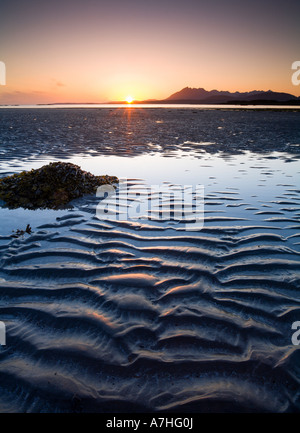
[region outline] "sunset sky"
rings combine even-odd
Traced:
[[[292,84],[292,63],[300,59],[300,0],[82,0],[0,0],[0,60],[6,64],[6,86],[0,86],[0,104],[14,104],[68,102],[105,102],[115,100],[123,100],[129,95],[136,99],[163,99],[187,86],[221,90],[238,91],[265,90],[281,91],[300,96],[300,87]]]

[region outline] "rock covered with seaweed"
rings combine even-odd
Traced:
[[[57,209],[69,203],[69,202],[86,194],[93,194],[99,186],[106,184],[110,184],[114,186],[118,183],[118,178],[114,176],[102,175],[104,176],[96,176],[88,172],[84,171],[78,166],[71,163],[57,162],[53,162],[38,169],[34,169],[0,179],[0,197],[5,203],[6,207],[13,208],[23,207],[29,209]]]

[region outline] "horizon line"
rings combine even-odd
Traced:
[[[170,99],[172,96],[186,89],[197,90],[203,90],[209,93],[215,91],[221,93],[226,92],[232,95],[238,94],[265,93],[273,93],[277,94],[279,93],[289,95],[296,99],[295,103],[296,102],[300,101],[300,95],[298,96],[294,95],[294,94],[282,91],[275,91],[270,89],[266,90],[256,90],[246,91],[242,92],[238,90],[237,91],[219,90],[215,88],[211,90],[207,90],[202,87],[195,87],[185,86],[180,90],[173,93],[169,96],[167,98],[161,99],[150,98],[142,100],[137,100],[133,99],[133,101],[129,102],[125,100],[113,101],[91,102],[55,102],[35,103],[33,102],[24,104],[24,103],[0,104],[0,106],[36,105],[87,105],[120,104],[124,105],[143,104],[172,104],[176,103],[181,104],[191,104],[212,105],[221,104],[248,103],[250,104],[251,101],[235,100],[237,101],[211,102],[205,102],[200,99],[189,99],[189,98],[174,100],[176,99]],[[277,101],[274,99],[265,102],[283,104],[287,101]]]

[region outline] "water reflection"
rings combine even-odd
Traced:
[[[63,160],[75,155],[93,156],[97,155],[134,156],[145,154],[161,154],[166,157],[175,156],[178,149],[184,154],[193,153],[202,159],[204,151],[213,154],[220,153],[224,156],[232,154],[238,154],[247,150],[255,152],[282,151],[297,155],[300,151],[300,135],[299,120],[300,112],[225,110],[197,110],[185,108],[170,109],[158,108],[149,109],[129,107],[131,108],[69,109],[54,110],[49,108],[41,110],[35,108],[22,110],[2,109],[0,113],[0,127],[1,145],[0,156],[2,161],[12,160],[18,157],[18,161],[31,158],[55,158]]]

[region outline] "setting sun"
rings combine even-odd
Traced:
[[[134,99],[133,98],[133,97],[129,95],[130,96],[127,96],[125,100],[126,100],[126,102],[130,104],[131,103],[132,103]]]

